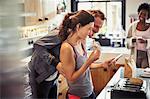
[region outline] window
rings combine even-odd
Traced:
[[[85,10],[96,9],[100,9],[105,15],[107,19],[107,20],[104,24],[102,28],[101,28],[99,32],[105,34],[109,32],[112,32],[117,30],[121,28],[119,27],[122,27],[121,23],[122,19],[122,15],[121,10],[122,12],[122,7],[121,2],[79,2],[78,5],[78,10]],[[85,0],[80,0],[83,1]]]
[[[76,3],[73,3],[74,6],[72,7],[72,11],[81,10],[87,10],[98,9],[102,11],[105,15],[107,19],[103,25],[103,26],[98,33],[96,33],[95,37],[98,38],[100,38],[97,35],[101,34],[105,36],[106,38],[110,39],[110,42],[113,47],[113,45],[117,47],[122,47],[126,46],[124,44],[124,40],[126,36],[124,35],[126,35],[124,30],[125,28],[125,2],[126,4],[125,0],[72,0]],[[115,45],[118,44],[120,45]]]

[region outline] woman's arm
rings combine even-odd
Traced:
[[[104,61],[106,62],[100,63],[92,63],[90,66],[90,68],[100,68],[100,67],[104,68],[108,68],[113,65],[115,65],[116,61],[112,61],[115,59],[113,58],[109,60]]]
[[[146,41],[146,49],[150,50],[150,36]],[[149,26],[150,29],[150,23],[148,24]]]
[[[91,64],[93,62],[98,58],[93,56],[96,56],[95,53],[97,54],[97,52],[93,52],[90,56],[90,58],[88,58],[86,62],[82,65],[80,69],[75,71],[76,62],[75,61],[75,54],[73,49],[71,45],[67,43],[63,43],[61,47],[60,54],[60,58],[62,66],[62,68],[64,72],[66,79],[72,82],[73,82],[81,76]],[[99,57],[98,54],[97,56]]]
[[[127,48],[130,49],[135,47],[136,38],[135,35],[136,28],[139,21],[134,21],[136,22],[131,23],[127,32],[127,36],[126,40],[127,44]]]
[[[132,24],[129,28],[128,32],[127,33],[127,39],[126,37],[127,45],[128,50],[129,49],[133,47],[133,39],[137,40],[133,37],[132,36],[132,31],[133,33],[132,28]],[[135,40],[134,42],[136,42]]]

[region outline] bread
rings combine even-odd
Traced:
[[[129,81],[131,84],[138,85],[142,85],[143,84],[143,80],[142,80],[138,78],[130,78]]]

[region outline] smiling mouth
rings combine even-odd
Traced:
[[[138,18],[141,20],[145,20],[146,19],[142,17]]]

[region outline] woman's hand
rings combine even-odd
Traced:
[[[89,64],[90,64],[97,60],[98,59],[99,59],[101,53],[99,49],[95,49],[90,55],[87,61]]]
[[[103,63],[103,68],[106,68],[107,69],[112,66],[115,66],[116,62],[114,59],[116,58],[111,58],[113,59],[108,60]]]

